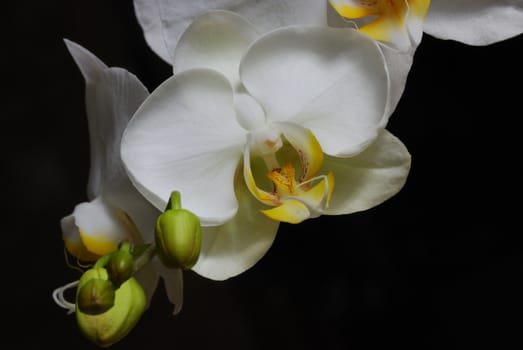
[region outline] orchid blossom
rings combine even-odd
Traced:
[[[404,49],[417,46],[421,39],[423,31],[438,38],[455,40],[472,45],[486,45],[513,37],[523,32],[523,1],[519,0],[349,0],[221,0],[180,1],[170,0],[149,1],[145,0],[134,0],[134,5],[138,20],[141,25],[148,43],[153,50],[167,62],[171,62],[173,50],[181,34],[196,16],[210,9],[222,9],[234,11],[244,16],[255,24],[257,28],[263,32],[287,25],[328,25],[337,26],[342,23],[331,13],[333,8],[344,18],[352,20],[365,19],[359,25],[361,30],[375,39],[390,43],[395,47]]]
[[[438,38],[455,40],[474,45],[484,45],[507,39],[523,32],[523,1],[519,0],[329,0],[209,0],[188,1],[168,0],[134,0],[135,11],[147,42],[154,52],[167,62],[172,63],[174,49],[182,33],[189,25],[195,17],[210,9],[221,9],[233,11],[247,18],[263,33],[283,26],[294,25],[326,26],[341,27],[356,25],[363,31],[382,43],[382,50],[385,56],[390,76],[390,96],[388,110],[389,115],[393,112],[402,95],[413,60],[415,50],[421,40],[423,31]]]
[[[121,156],[130,178],[138,190],[157,208],[163,208],[172,190],[179,191],[186,200],[184,206],[199,216],[203,227],[201,255],[193,270],[206,278],[221,280],[240,274],[255,264],[268,250],[274,240],[280,222],[297,223],[323,214],[334,215],[348,214],[374,207],[397,193],[405,183],[410,167],[410,155],[402,143],[384,128],[387,119],[388,77],[385,61],[375,41],[352,29],[294,26],[261,34],[254,25],[239,15],[226,11],[213,11],[198,17],[183,33],[173,53],[174,75],[159,86],[141,106],[128,124],[122,139]]]
[[[86,49],[71,41],[65,40],[66,46],[80,70],[86,82],[86,103],[89,129],[91,160],[87,191],[88,202],[78,204],[72,213],[61,220],[62,233],[66,249],[73,256],[85,263],[94,262],[103,256],[116,250],[121,242],[125,241],[136,244],[154,242],[154,230],[156,219],[161,213],[146,201],[132,185],[123,168],[119,152],[121,139],[124,129],[132,115],[149,94],[147,90],[134,75],[121,68],[110,68]],[[160,274],[164,278],[168,297],[175,306],[175,313],[180,312],[182,305],[182,272],[178,269],[168,269],[154,258],[151,263],[138,272],[136,276],[145,289],[149,302],[157,285]],[[61,301],[63,307],[70,305],[65,301]]]

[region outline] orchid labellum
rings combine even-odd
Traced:
[[[201,256],[193,270],[210,279],[225,279],[243,272],[257,262],[271,246],[280,222],[297,223],[323,214],[334,215],[346,214],[371,208],[391,197],[402,188],[410,169],[410,155],[401,142],[385,130],[389,80],[384,59],[375,41],[352,29],[301,26],[278,29],[263,35],[247,20],[230,11],[213,11],[198,17],[182,35],[173,54],[175,75],[160,85],[142,105],[129,123],[122,139],[122,158],[131,179],[139,191],[158,208],[163,208],[173,190],[182,194],[186,208],[198,215],[203,227]]]

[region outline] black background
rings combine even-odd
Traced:
[[[405,93],[388,127],[408,146],[413,158],[411,174],[404,189],[397,196],[370,211],[342,217],[322,217],[296,226],[282,225],[272,249],[253,269],[224,283],[207,280],[190,271],[185,274],[185,300],[183,312],[174,318],[162,288],[158,288],[152,304],[132,333],[112,349],[158,348],[181,349],[376,349],[394,347],[405,349],[520,349],[523,304],[521,236],[521,147],[520,128],[522,93],[522,36],[486,47],[473,47],[425,35],[418,49]],[[77,331],[75,320],[52,302],[51,291],[79,276],[65,266],[59,220],[71,212],[75,204],[86,200],[85,190],[89,160],[83,79],[61,40],[67,37],[92,51],[109,66],[121,66],[136,74],[151,91],[170,74],[170,68],[148,49],[134,15],[131,1],[59,1],[9,2],[3,16],[1,144],[2,163],[1,182],[2,280],[1,284],[2,348],[54,348],[96,349]]]

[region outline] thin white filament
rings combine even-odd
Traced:
[[[57,305],[67,310],[68,315],[75,312],[75,304],[70,302],[65,299],[64,292],[69,289],[72,288],[76,287],[80,281],[76,280],[78,281],[71,282],[65,285],[54,290],[52,294],[53,298],[53,299]]]

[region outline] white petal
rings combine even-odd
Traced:
[[[215,227],[204,227],[202,231],[202,245],[199,260],[192,270],[207,278],[215,280],[224,280],[240,274],[252,267],[264,256],[271,246],[277,233],[279,222],[272,220],[261,214],[259,210],[266,208],[251,195],[241,178],[238,184],[236,192],[240,206],[236,216],[224,225]]]
[[[61,225],[62,233],[64,240],[69,241],[72,243],[80,243],[80,239],[81,240],[78,228],[75,223],[74,215],[71,214],[61,219],[60,223]]]
[[[88,184],[88,196],[90,200],[101,194],[105,187],[113,187],[112,181],[119,181],[126,177],[119,155],[120,141],[125,127],[133,114],[148,95],[148,91],[134,75],[121,68],[108,68],[90,52],[73,42],[66,40],[66,44],[68,48],[84,77],[86,82],[86,105],[88,121],[91,152],[90,170]]]
[[[390,88],[387,109],[382,125],[386,126],[388,119],[395,109],[401,98],[405,88],[409,72],[412,66],[414,55],[414,50],[406,51],[400,51],[381,44],[381,47],[388,69],[390,81]]]
[[[409,9],[408,15],[406,19],[406,24],[412,43],[411,49],[414,50],[420,43],[422,39],[425,19],[430,7],[431,0],[407,0],[407,5]]]
[[[121,155],[131,179],[140,192],[162,212],[172,191],[177,190],[182,194],[182,206],[199,216],[203,225],[220,225],[235,215],[237,208],[233,185],[234,175],[240,159],[245,138],[245,131],[236,123],[232,89],[226,77],[215,71],[202,69],[193,69],[178,74],[167,80],[151,94],[137,112],[129,124],[123,137]]]
[[[78,204],[71,215],[66,217],[61,220],[62,233],[65,244],[70,253],[81,259],[93,260],[98,257],[112,252],[117,249],[120,242],[124,241],[137,242],[141,238],[137,236],[137,232],[130,229],[129,222],[121,210],[111,206],[101,198],[99,197],[91,202],[86,202]]]
[[[242,88],[235,92],[234,96],[235,108],[238,123],[245,129],[250,131],[263,128],[266,126],[266,118],[265,113],[262,106],[250,95]]]
[[[159,275],[155,268],[157,268],[151,263],[148,264],[134,274],[134,277],[137,279],[144,290],[147,298],[147,303],[146,308],[149,308],[151,301],[159,281]]]
[[[134,6],[138,20],[144,32],[146,40],[151,48],[168,63],[172,63],[172,56],[175,47],[182,33],[197,16],[212,9],[220,9],[234,11],[245,17],[255,25],[260,31],[265,32],[282,26],[294,24],[315,25],[327,25],[327,2],[315,0],[266,0],[262,1],[254,0],[193,0],[189,1],[171,0],[134,0]]]
[[[183,271],[180,269],[172,269],[165,267],[157,257],[151,263],[155,268],[157,272],[161,275],[166,291],[167,296],[169,300],[174,306],[173,314],[178,314],[181,310],[183,306]]]
[[[352,158],[340,158],[326,157],[324,163],[324,169],[333,171],[336,181],[329,208],[326,210],[326,214],[333,215],[347,214],[368,209],[381,203],[398,193],[405,183],[409,172],[411,159],[409,153],[403,144],[388,131],[383,130],[378,139],[367,150]]]
[[[394,111],[403,93],[411,66],[412,66],[413,58],[416,47],[411,47],[402,51],[393,48],[388,44],[379,44],[385,59],[389,73],[390,85],[389,99],[387,111],[384,115],[388,116],[383,120],[382,125],[386,125],[390,116]],[[350,27],[353,28],[357,23],[343,18],[330,6],[329,17],[329,25],[333,27],[344,28]],[[420,21],[419,17],[410,18],[411,34],[414,40],[417,44],[421,39],[421,34],[418,28],[414,28]]]
[[[80,45],[74,42],[64,38],[64,42],[68,50],[81,72],[84,78],[88,82],[96,81],[102,79],[103,73],[108,67],[99,59],[93,54],[89,51]]]
[[[193,68],[207,68],[214,69],[225,75],[234,86],[239,85],[239,66],[241,58],[251,44],[259,35],[254,27],[242,17],[232,12],[222,11],[213,11],[198,17],[187,29],[181,37],[176,47],[173,62],[173,68],[176,73]]]
[[[132,184],[130,180],[126,177],[120,181],[112,181],[112,186],[104,191],[103,194],[104,201],[111,205],[124,211],[136,226],[138,230],[141,239],[145,244],[154,241],[154,229],[157,218],[160,214],[160,211],[145,199]]]
[[[349,155],[358,153],[370,143],[377,135],[378,130],[384,122],[388,93],[388,76],[383,56],[375,41],[352,29],[290,27],[273,31],[257,40],[248,51],[240,67],[240,76],[247,90],[259,101],[266,111],[268,119],[274,121],[290,121],[310,129],[318,139],[325,153],[333,155]]]
[[[432,0],[428,14],[425,20],[424,29],[425,32],[438,38],[455,40],[472,45],[485,45],[504,40],[523,33],[523,0]]]
[[[144,0],[134,0],[134,6],[135,12],[138,22],[143,30],[146,41],[153,51],[166,62],[170,64],[172,63],[172,57],[174,50],[174,45],[167,45],[167,42],[163,32],[164,30],[161,18],[160,6],[158,1]],[[182,29],[179,34],[184,30]]]
[[[76,224],[74,215],[71,214],[61,219],[60,224],[61,225],[62,237],[67,252],[81,261],[85,261],[92,262],[96,261],[99,257],[99,255],[92,252],[86,247],[82,241],[80,234],[80,230]]]
[[[291,25],[327,26],[327,13],[328,5],[327,1],[321,0],[265,0],[261,1],[257,0],[243,0],[241,5],[229,9],[235,11],[249,20],[262,32],[266,32],[278,28]]]
[[[126,226],[122,224],[122,220],[121,213],[113,207],[109,205],[101,198],[97,198],[90,203],[82,203],[76,206],[73,214],[75,218],[75,222],[81,232],[93,238],[97,236],[104,240],[110,240],[116,243],[129,239],[131,231],[128,230]]]

